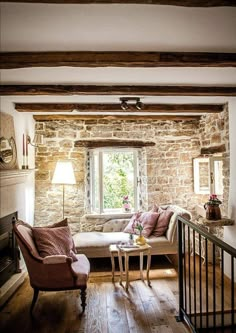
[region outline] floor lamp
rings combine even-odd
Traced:
[[[52,180],[52,184],[59,184],[63,185],[63,220],[64,218],[64,202],[65,192],[64,185],[71,185],[76,184],[75,176],[74,174],[72,162],[68,161],[58,161],[54,172]]]

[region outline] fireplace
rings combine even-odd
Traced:
[[[13,274],[21,272],[19,268],[19,250],[17,246],[14,233],[12,229],[12,219],[17,217],[17,212],[8,215],[4,217],[0,218],[0,287],[7,281],[10,279]]]

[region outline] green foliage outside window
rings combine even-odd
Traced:
[[[103,175],[104,205],[104,209],[120,208],[122,207],[123,197],[124,195],[128,195],[132,206],[134,206],[134,158],[133,153],[129,152],[121,152],[111,153],[109,152],[104,154],[104,166]]]

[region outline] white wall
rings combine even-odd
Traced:
[[[235,99],[229,102],[229,125],[230,147],[230,184],[228,213],[229,217],[235,220],[235,224],[232,226],[228,226],[224,228],[224,241],[236,249],[236,188],[235,184],[236,180],[236,101]],[[226,255],[225,262],[225,270],[227,275],[230,276],[230,257]],[[234,268],[236,272],[236,259]],[[236,275],[235,277],[235,283],[236,281]]]
[[[12,213],[8,208],[10,207],[13,201],[15,201],[15,205],[17,208],[19,214],[19,218],[24,219],[27,223],[33,224],[34,218],[34,205],[35,191],[34,172],[31,172],[28,176],[24,184],[18,184],[13,186],[9,186],[6,191],[6,189],[1,187],[1,216]],[[34,122],[32,115],[26,114],[22,114],[15,111],[13,103],[7,98],[1,98],[0,103],[1,107],[1,111],[9,114],[13,116],[14,121],[15,135],[17,150],[17,160],[19,169],[21,169],[22,164],[23,160],[23,150],[22,143],[23,133],[28,134],[33,138],[34,134]],[[35,164],[35,157],[34,159],[35,148],[29,145],[29,168],[34,170]]]

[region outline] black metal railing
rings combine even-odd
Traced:
[[[179,273],[179,313],[178,320],[187,322],[193,332],[207,332],[236,333],[236,318],[235,301],[236,289],[234,279],[234,273],[236,261],[236,249],[232,247],[208,232],[205,228],[197,225],[179,216],[178,219],[178,251]],[[227,276],[225,273],[225,265],[226,260],[228,261]]]

